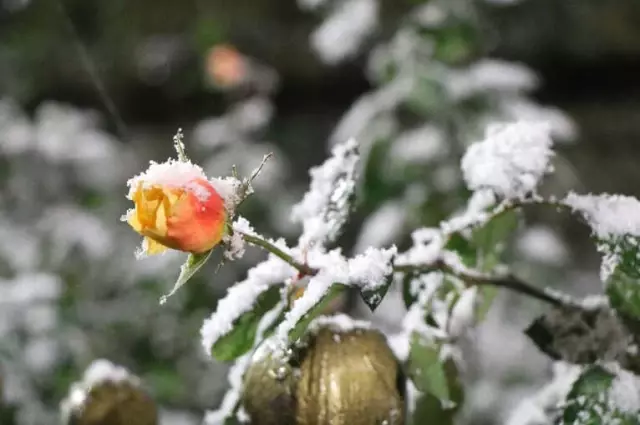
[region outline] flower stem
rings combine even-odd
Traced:
[[[302,274],[311,276],[316,274],[317,270],[297,261],[290,255],[285,252],[269,241],[258,236],[236,231],[236,232],[240,233],[245,241],[249,243],[260,247],[278,257],[298,270]]]

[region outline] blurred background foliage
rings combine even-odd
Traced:
[[[381,0],[377,4],[377,20],[351,54],[332,60],[313,36],[337,5],[312,8],[314,1],[220,0],[153,1],[0,0],[0,338],[1,424],[54,424],[58,404],[92,359],[103,357],[124,365],[141,377],[163,409],[162,424],[199,424],[203,410],[217,407],[226,386],[226,366],[206,359],[199,342],[199,327],[220,296],[261,255],[252,250],[240,261],[215,273],[214,261],[162,308],[156,301],[171,285],[183,257],[171,254],[154,260],[135,261],[136,239],[118,220],[127,207],[124,182],[151,159],[162,160],[171,153],[171,136],[183,126],[190,155],[211,175],[228,175],[234,163],[244,175],[270,150],[277,154],[257,183],[257,194],[241,211],[264,234],[292,237],[298,233],[288,222],[288,209],[306,187],[308,167],[322,162],[335,138],[356,134],[369,142],[358,211],[342,242],[356,251],[372,244],[406,241],[411,228],[434,224],[460,206],[467,194],[460,184],[437,186],[458,163],[463,148],[481,134],[487,109],[492,119],[508,117],[515,109],[501,109],[502,101],[536,102],[566,111],[567,121],[556,121],[573,142],[559,145],[558,177],[548,191],[618,192],[637,196],[640,129],[640,3],[634,0],[535,0],[451,1],[447,25],[433,25],[433,16],[418,18],[414,11],[437,1]],[[549,372],[549,363],[520,333],[539,308],[505,293],[496,300],[496,308],[470,344],[468,413],[474,424],[503,423],[510,406],[541,384]],[[534,231],[521,232],[512,247],[515,266],[533,280],[554,286],[557,282],[578,295],[600,291],[597,273],[599,259],[588,240],[588,231],[566,217],[534,212],[529,219]],[[500,86],[455,102],[441,90],[455,73],[489,57],[528,65],[537,75],[517,68],[515,88]],[[412,71],[420,80],[407,98],[356,126],[347,125],[348,111],[356,111],[390,86],[390,81],[428,45],[428,61]],[[240,88],[215,85],[216,45],[230,45],[242,64]],[[412,146],[445,131],[446,155],[411,157],[425,151],[394,148],[403,144]],[[392,298],[379,314],[380,325],[392,327],[398,316]],[[348,307],[364,315],[362,307],[353,301]],[[511,350],[499,349],[505,339],[510,340]],[[346,27],[357,27],[357,13]]]

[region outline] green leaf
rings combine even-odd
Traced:
[[[519,214],[514,209],[506,212],[496,215],[482,226],[475,229],[472,233],[472,241],[477,250],[477,264],[478,269],[484,272],[489,272],[499,263],[502,255],[506,249],[508,240],[518,227],[519,221]]]
[[[160,304],[166,303],[167,299],[175,293],[182,286],[188,282],[195,274],[209,259],[213,250],[212,250],[199,254],[189,254],[189,255],[185,263],[181,266],[180,273],[177,280],[172,289],[168,294],[164,295],[160,298]]]
[[[384,298],[390,286],[393,281],[393,274],[386,277],[384,284],[379,286],[376,290],[366,290],[362,289],[360,293],[362,300],[365,302],[372,312],[375,311]]]
[[[627,237],[615,242],[602,243],[601,249],[611,253],[610,258],[605,257],[604,261],[611,261],[614,265],[614,269],[605,282],[606,286],[606,293],[613,308],[620,313],[627,322],[633,323],[635,328],[640,332],[640,250],[636,238]]]
[[[239,317],[235,322],[231,331],[218,339],[213,345],[211,349],[211,353],[213,357],[220,361],[230,361],[239,357],[248,352],[253,346],[259,324],[264,314],[275,308],[278,303],[281,299],[280,291],[281,285],[275,285],[270,287],[258,297],[252,309]]]
[[[463,390],[458,378],[458,373],[456,364],[449,356],[443,361],[440,357],[442,348],[442,344],[434,341],[425,341],[417,335],[415,333],[412,337],[407,369],[409,376],[418,390],[434,397],[440,402],[441,407],[445,410],[451,410],[459,407],[463,399]]]
[[[407,421],[407,425],[422,425],[426,424],[443,425],[455,425],[455,416],[457,412],[455,409],[445,409],[439,399],[433,395],[427,393],[419,396],[416,401],[415,408],[411,415]]]
[[[474,267],[476,264],[478,256],[477,249],[472,241],[461,234],[456,232],[450,236],[445,248],[447,250],[456,252],[466,267]]]
[[[331,301],[332,301],[344,291],[346,290],[347,286],[340,283],[334,283],[320,300],[307,314],[303,316],[289,333],[289,340],[292,344],[302,337],[311,321],[322,314]]]
[[[412,292],[411,287],[412,281],[418,277],[418,275],[414,273],[407,273],[403,276],[402,285],[402,292],[403,300],[407,309],[409,309],[417,300],[416,296]]]
[[[638,412],[630,412],[621,410],[610,398],[610,389],[615,376],[600,366],[594,365],[586,368],[573,385],[566,399],[563,412],[557,425],[602,425],[606,424],[627,425],[636,425],[640,423]]]
[[[494,300],[499,292],[498,287],[489,285],[479,286],[479,300],[476,312],[476,317],[479,322],[485,319]]]

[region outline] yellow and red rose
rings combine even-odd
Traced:
[[[225,233],[227,217],[224,200],[211,181],[207,179],[201,168],[188,162],[170,161],[161,164],[152,162],[147,171],[129,180],[129,193],[127,197],[134,202],[134,208],[127,212],[126,221],[133,229],[144,237],[143,246],[144,253],[151,255],[161,253],[170,248],[191,253],[204,253],[220,243]]]

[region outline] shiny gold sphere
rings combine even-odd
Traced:
[[[284,367],[270,359],[262,359],[251,366],[245,376],[243,403],[253,425],[398,425],[404,423],[405,406],[404,399],[404,380],[397,361],[384,336],[378,331],[367,329],[355,329],[347,331],[334,330],[328,327],[321,327],[310,337],[307,347],[300,352],[300,356],[289,361]]]
[[[242,401],[243,405],[251,420],[251,425],[295,425],[295,378],[294,371],[289,363],[268,356],[250,364],[245,374]]]
[[[139,387],[126,382],[107,382],[94,386],[87,394],[84,402],[72,411],[68,419],[68,425],[156,425],[158,421],[157,407],[151,397]]]

